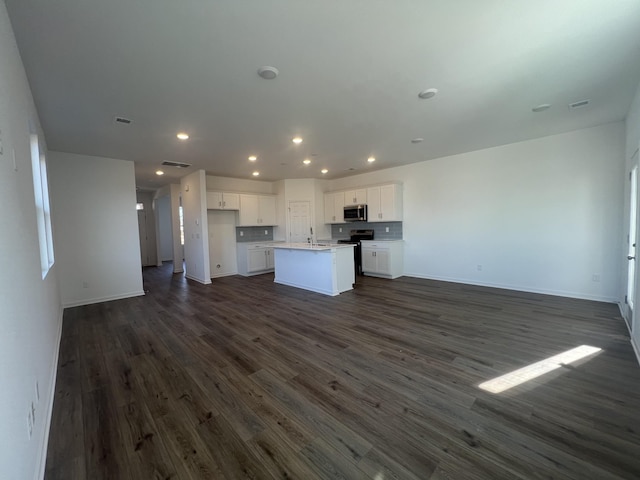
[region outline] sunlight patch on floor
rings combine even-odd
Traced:
[[[559,368],[564,365],[573,363],[598,353],[603,349],[587,345],[582,345],[540,361],[480,384],[479,388],[495,394],[500,393],[527,382]]]

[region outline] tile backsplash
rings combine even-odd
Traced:
[[[374,239],[379,240],[399,240],[403,238],[402,227],[402,222],[377,222],[373,223],[367,222],[354,222],[352,223],[331,225],[332,240],[345,239],[349,239],[351,230],[355,230],[370,229],[374,230]],[[388,227],[389,232],[385,231]],[[343,232],[339,232],[341,228]]]
[[[273,241],[273,226],[268,226],[260,227],[254,226],[256,227],[236,227],[236,241],[239,243],[248,242]]]

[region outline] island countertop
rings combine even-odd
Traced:
[[[286,243],[273,245],[274,254],[275,274],[274,282],[333,296],[352,289],[355,281],[354,254],[354,245],[350,244],[339,245],[299,243]]]
[[[348,244],[331,244],[301,243],[279,243],[273,245],[273,249],[292,249],[296,250],[317,251],[329,251],[337,249],[350,248],[354,248],[354,245]]]

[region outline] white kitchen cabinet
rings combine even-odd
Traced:
[[[325,209],[324,214],[324,224],[331,224],[344,223],[344,211],[345,199],[344,192],[332,192],[324,194],[324,205]]]
[[[240,204],[240,195],[237,193],[229,193],[221,192],[207,191],[207,209],[220,210],[239,210]]]
[[[259,207],[258,211],[259,213],[260,225],[277,225],[276,216],[276,197],[272,196],[268,196],[260,195],[258,198]]]
[[[344,193],[344,199],[345,205],[367,204],[367,190],[363,188],[364,189],[358,189],[346,191]]]
[[[363,240],[361,243],[362,266],[363,274],[367,275],[393,279],[403,275],[403,240],[381,241],[367,241]]]
[[[367,188],[368,222],[375,222],[402,221],[402,186],[398,184],[390,184],[386,185],[376,186]]]
[[[276,199],[274,196],[262,195],[239,194],[239,226],[272,226],[277,224],[276,219]]]
[[[274,271],[274,260],[273,243],[237,243],[238,257],[238,274],[245,276],[250,276]]]

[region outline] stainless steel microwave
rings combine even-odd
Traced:
[[[358,221],[367,222],[367,205],[353,205],[349,206],[344,206],[344,221],[347,222],[360,222]]]

